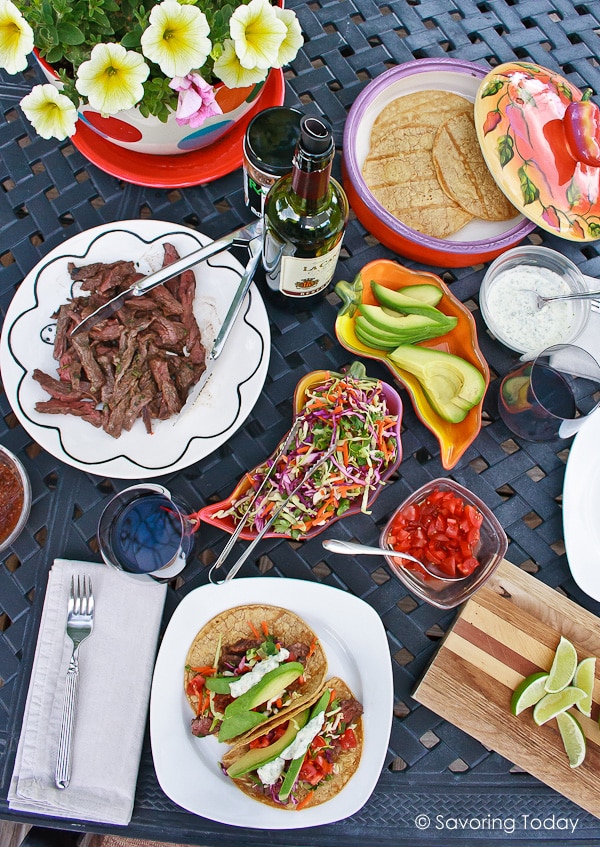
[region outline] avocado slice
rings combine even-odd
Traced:
[[[298,714],[290,718],[286,730],[280,738],[267,747],[249,749],[227,769],[227,774],[232,778],[237,778],[268,763],[273,760],[292,743],[299,730],[303,728],[308,721],[310,709],[307,708]]]
[[[270,671],[251,688],[227,706],[224,713],[226,718],[242,712],[251,710],[281,693],[304,672],[304,666],[298,662],[286,662]]]
[[[400,289],[401,293],[405,296],[418,300],[431,306],[437,306],[443,296],[443,290],[434,284],[427,283],[406,286]]]
[[[410,345],[401,345],[388,356],[400,368],[407,371],[416,377],[433,409],[444,419],[452,423],[459,423],[465,418],[469,411],[481,401],[485,392],[485,381],[483,376],[475,366],[460,357],[446,352]]]
[[[221,725],[218,735],[218,741],[223,742],[228,741],[258,726],[266,721],[269,716],[255,711],[244,711],[229,717],[225,717]]]
[[[281,802],[286,802],[293,788],[303,763],[306,754],[292,760],[288,768],[278,795]],[[328,707],[331,694],[330,689],[326,689],[321,696],[310,712],[310,720]]]
[[[239,678],[238,676],[223,676],[207,677],[205,680],[205,687],[209,690],[221,694],[228,694],[230,691],[230,686],[232,682]]]
[[[448,316],[434,307],[405,294],[403,290],[393,290],[372,281],[371,286],[372,292],[381,306],[386,307],[396,312],[407,314],[418,314],[426,316],[434,320],[444,321]]]
[[[392,313],[387,312],[380,306],[374,306],[367,304],[360,304],[359,309],[360,315],[372,325],[372,329],[398,335],[398,343],[414,343],[419,340],[436,337],[445,334],[455,327],[457,323],[457,318],[444,315],[440,312],[440,319],[434,319],[425,315]]]

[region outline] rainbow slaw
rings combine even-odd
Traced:
[[[272,527],[273,531],[296,539],[348,510],[359,498],[362,512],[366,512],[370,494],[384,483],[383,473],[396,459],[398,452],[396,429],[397,417],[389,412],[381,383],[377,380],[332,374],[320,384],[307,388],[297,432],[273,469],[274,459],[270,459],[248,475],[250,486],[231,506],[216,513],[215,518],[232,517],[237,524],[241,521],[270,469],[271,476],[251,507],[245,522],[247,528],[260,532],[274,510],[278,509],[315,463],[335,444],[335,451],[298,490],[278,515]]]

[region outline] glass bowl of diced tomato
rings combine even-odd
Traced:
[[[508,544],[507,537],[499,522],[487,505],[470,490],[449,478],[439,478],[426,483],[406,499],[394,512],[382,533],[381,546],[388,549],[410,554],[426,564],[439,578],[430,575],[413,562],[390,555],[386,557],[394,573],[415,595],[440,608],[453,608],[466,600],[488,579],[505,555]]]

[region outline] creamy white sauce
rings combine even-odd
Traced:
[[[569,286],[558,274],[548,269],[527,265],[522,265],[501,272],[495,280],[488,293],[487,302],[487,309],[503,335],[506,341],[528,352],[536,351],[560,342],[567,338],[574,321],[574,304],[568,301],[554,301],[537,310],[534,298],[527,290],[533,291],[543,296],[548,296],[571,293]]]
[[[304,756],[313,740],[319,733],[323,725],[325,718],[325,712],[322,711],[308,722],[297,734],[294,740],[282,752],[277,758],[257,769],[257,774],[259,778],[264,785],[272,785],[277,781],[283,770],[286,760],[293,760]]]
[[[257,663],[249,673],[243,674],[230,685],[230,693],[233,698],[237,698],[254,686],[270,671],[274,669],[289,657],[289,651],[285,648],[280,648],[277,653]]]
[[[282,773],[286,761],[282,757],[278,757],[273,760],[258,768],[257,773],[258,777],[263,785],[272,785],[277,782]]]

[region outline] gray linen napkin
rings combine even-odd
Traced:
[[[50,572],[16,760],[8,796],[10,809],[99,822],[126,825],[131,818],[160,623],[166,594],[166,586],[146,577],[131,576],[103,565],[57,559]],[[80,647],[80,678],[72,752],[72,776],[67,789],[57,789],[53,784],[65,685],[72,644],[66,633],[67,604],[72,574],[91,576],[95,605],[94,631]]]

